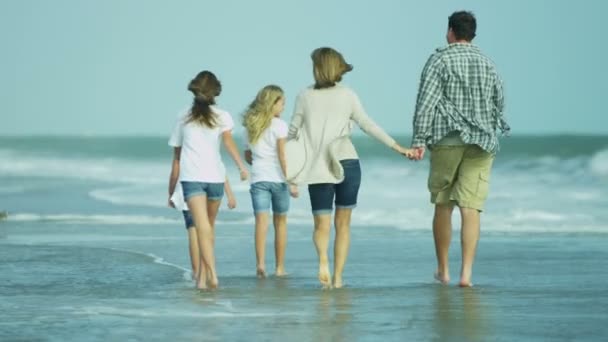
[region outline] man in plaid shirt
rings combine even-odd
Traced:
[[[471,43],[476,33],[476,20],[472,12],[454,12],[449,18],[447,37],[448,45],[437,50],[428,60],[423,70],[417,99],[412,146],[417,151],[415,159],[422,159],[427,145],[431,153],[430,171],[428,185],[435,208],[433,227],[438,267],[435,274],[436,279],[445,284],[449,283],[448,254],[451,237],[451,219],[454,206],[459,206],[462,219],[461,235],[462,245],[462,264],[459,286],[471,286],[472,267],[479,237],[480,223],[480,214],[487,196],[491,166],[499,146],[496,132],[499,128],[504,134],[511,130],[503,118],[504,102],[502,84],[492,61]]]

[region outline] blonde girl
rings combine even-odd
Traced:
[[[266,277],[265,262],[265,244],[267,231],[269,223],[269,212],[272,207],[275,236],[275,276],[286,276],[284,260],[287,238],[287,214],[290,203],[290,192],[293,197],[297,197],[297,188],[289,186],[285,181],[286,167],[284,147],[288,133],[288,126],[280,117],[283,110],[285,101],[282,89],[275,85],[268,85],[259,91],[256,97],[249,106],[245,113],[243,123],[246,130],[247,147],[245,153],[246,160],[252,165],[250,191],[255,219],[255,233],[256,273],[258,277],[262,278]]]

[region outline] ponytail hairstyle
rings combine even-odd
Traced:
[[[263,132],[269,127],[274,116],[273,109],[274,105],[284,96],[284,92],[279,86],[273,85],[268,85],[259,91],[256,97],[248,107],[244,115],[243,124],[247,131],[248,139],[250,144],[255,144],[260,138]]]
[[[187,122],[195,122],[200,124],[209,128],[214,128],[217,124],[217,119],[216,114],[212,112],[211,105],[215,105],[215,97],[219,96],[221,92],[221,84],[215,75],[211,72],[206,70],[199,73],[195,78],[191,80],[188,86],[188,90],[192,92],[194,96],[193,102]]]

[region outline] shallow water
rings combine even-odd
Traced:
[[[354,211],[351,252],[345,273],[346,289],[323,291],[316,280],[316,258],[311,239],[311,221],[305,189],[301,189],[304,198],[292,203],[287,254],[288,278],[256,280],[253,244],[253,223],[246,183],[233,182],[239,204],[235,211],[221,210],[217,226],[217,258],[221,289],[214,292],[198,292],[190,280],[186,235],[180,213],[164,207],[170,152],[161,138],[126,138],[118,143],[106,138],[0,138],[0,157],[7,162],[0,163],[0,211],[8,210],[8,219],[0,221],[0,340],[94,341],[99,340],[223,340],[366,341],[370,340],[455,341],[600,341],[608,339],[608,277],[604,271],[608,257],[608,172],[608,137],[578,137],[559,147],[560,139],[548,141],[517,137],[504,145],[495,165],[489,202],[482,218],[482,233],[471,290],[435,284],[432,279],[435,262],[430,223],[431,208],[426,191],[427,162],[413,163],[396,159],[375,142],[357,141],[362,160],[363,181],[358,208]],[[459,256],[457,213],[451,256],[452,279],[457,279]],[[267,269],[273,273],[272,233],[268,234]]]

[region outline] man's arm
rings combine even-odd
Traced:
[[[496,109],[497,128],[500,129],[503,134],[508,135],[510,131],[510,127],[507,123],[504,117],[504,106],[505,108],[504,100],[504,96],[503,83],[499,76],[496,74],[494,88],[494,92],[492,98],[493,103]]]

